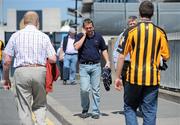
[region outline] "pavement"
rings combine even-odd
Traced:
[[[15,99],[14,98],[13,93],[3,89],[0,83],[0,113],[1,111],[0,116],[0,125],[18,125],[20,124],[19,121],[18,115],[16,107]]]
[[[1,111],[0,116],[0,125],[20,125],[19,118],[18,114],[15,100],[14,95],[14,86],[9,90],[5,90],[3,87],[2,81],[0,81],[0,113]],[[47,110],[46,119],[46,124],[49,125],[62,125],[60,121],[55,118],[53,114],[48,111]],[[35,122],[35,117],[33,114],[33,117],[32,117]],[[36,123],[35,125],[37,125]]]
[[[57,80],[54,84],[53,88],[53,92],[48,94],[48,108],[51,113],[63,124],[61,125],[116,125],[125,125],[125,122],[123,112],[123,92],[119,92],[114,89],[114,86],[111,86],[111,90],[107,92],[104,88],[103,84],[101,82],[101,99],[100,106],[101,114],[100,119],[93,119],[90,117],[83,119],[79,117],[81,113],[82,109],[81,110],[80,95],[80,88],[79,84],[75,85],[63,85],[62,81],[61,80]],[[157,121],[157,125],[180,125],[180,93],[178,92],[168,91],[160,88],[158,103]],[[142,119],[140,115],[139,114],[138,120],[141,125],[142,123]],[[91,113],[91,109],[90,107],[89,113]]]

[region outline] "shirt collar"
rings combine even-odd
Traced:
[[[26,28],[27,29],[37,29],[36,26],[30,24],[26,25],[25,29]]]
[[[139,22],[152,22],[150,18],[142,17],[144,18],[141,18]]]
[[[88,38],[91,38],[95,36],[95,32],[94,30],[91,36],[88,36]]]
[[[74,39],[76,37],[70,37],[72,36],[68,35],[68,38]]]

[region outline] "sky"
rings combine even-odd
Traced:
[[[60,8],[61,14],[60,16],[62,20],[69,19],[69,18],[73,19],[75,18],[67,14],[67,8],[75,8],[75,0],[0,0],[1,1],[3,1],[3,4],[1,6],[3,5],[3,16],[5,21],[6,21],[7,15],[7,11],[10,7],[11,8],[19,10],[40,10],[44,8]],[[80,6],[80,4],[82,3],[78,2],[78,6]],[[1,12],[2,10],[2,9],[0,10]]]

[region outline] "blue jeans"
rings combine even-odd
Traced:
[[[100,112],[99,108],[100,102],[100,82],[101,72],[101,68],[100,63],[96,64],[88,65],[84,64],[80,64],[80,87],[81,101],[81,105],[83,109],[83,110],[88,111],[89,109],[89,105],[90,103],[89,94],[92,89],[92,113],[94,114],[98,114],[99,116]]]
[[[158,91],[159,87],[157,86],[143,86],[133,85],[127,82],[126,82],[124,86],[124,113],[125,115],[126,125],[138,125],[136,114],[136,111],[139,106],[140,106],[143,117],[143,125],[156,125],[156,119],[157,107]]]
[[[63,73],[63,78],[67,78],[66,69],[70,69],[69,70],[68,74],[69,72],[69,78],[70,82],[74,82],[76,77],[76,73],[77,59],[78,59],[77,54],[71,54],[73,55],[67,54],[66,53],[64,57],[63,70],[64,68]]]

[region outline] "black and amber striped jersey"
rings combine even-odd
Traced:
[[[4,45],[3,41],[0,40],[0,61],[2,61],[2,50],[4,49]]]
[[[126,81],[130,82],[131,84],[146,85],[144,86],[159,85],[160,83],[160,72],[159,67],[160,63],[160,59],[161,55],[164,60],[168,60],[170,58],[170,54],[167,37],[165,32],[162,29],[155,25],[151,22],[140,22],[134,27],[129,28],[125,31],[123,37],[120,42],[117,51],[124,55],[125,57],[129,52],[130,54],[130,64],[129,68],[127,72],[127,77]]]

